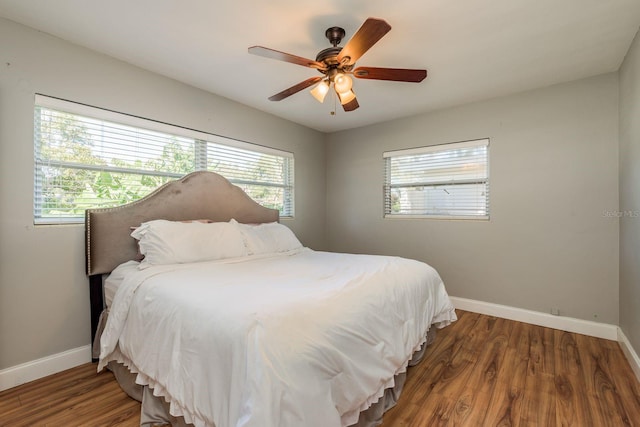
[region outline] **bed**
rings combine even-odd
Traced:
[[[86,264],[90,285],[92,334],[99,369],[110,368],[127,394],[142,402],[141,426],[166,423],[202,427],[379,426],[384,412],[395,404],[402,389],[408,366],[419,362],[427,345],[435,338],[435,330],[456,320],[455,312],[438,273],[425,263],[397,257],[320,252],[304,247],[287,227],[279,223],[278,211],[259,206],[239,188],[213,172],[196,172],[166,184],[139,201],[115,208],[87,210],[86,217]]]

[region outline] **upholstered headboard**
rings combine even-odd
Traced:
[[[242,223],[261,223],[279,221],[279,212],[273,209],[265,208],[254,201],[242,190],[214,172],[201,171],[192,173],[178,180],[168,182],[147,196],[135,202],[112,208],[96,209],[88,209],[85,214],[86,248],[86,272],[90,279],[92,334],[93,340],[103,306],[102,274],[111,272],[119,264],[137,258],[137,245],[135,239],[130,236],[131,227],[137,227],[143,222],[156,219],[179,220],[207,219],[216,222],[228,221],[233,218]]]
[[[279,221],[279,214],[277,210],[265,208],[254,201],[239,188],[221,176],[212,172],[201,171],[192,173],[178,180],[169,182],[159,188],[149,195],[135,202],[112,208],[86,210],[86,275],[109,273],[118,265],[129,260],[135,259],[137,252],[136,241],[130,235],[132,227],[137,227],[143,222],[155,219],[177,220],[208,219],[214,221],[228,221],[233,218],[242,223],[259,223]]]

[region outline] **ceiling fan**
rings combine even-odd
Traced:
[[[310,92],[319,102],[323,102],[332,84],[345,112],[356,110],[359,105],[352,87],[353,82],[350,75],[360,79],[369,79],[419,83],[427,77],[427,70],[371,67],[358,67],[354,69],[356,61],[387,33],[391,30],[391,26],[383,19],[368,18],[343,48],[338,46],[345,35],[345,29],[338,27],[331,27],[326,30],[325,35],[333,46],[318,52],[315,60],[305,58],[261,46],[253,46],[248,48],[248,53],[316,69],[323,75],[310,78],[267,98],[272,101],[280,101],[300,91],[317,84]]]

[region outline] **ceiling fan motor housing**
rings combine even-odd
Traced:
[[[329,66],[331,65],[338,64],[337,57],[341,51],[343,47],[331,47],[323,50],[318,53],[316,57],[316,61],[324,63]]]

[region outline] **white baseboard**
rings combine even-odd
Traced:
[[[455,307],[463,310],[522,322],[596,337],[615,341],[618,340],[618,326],[562,316],[558,316],[545,313],[502,305],[456,297],[450,297]]]
[[[618,330],[618,341],[622,350],[632,369],[639,381],[640,381],[640,358],[633,348],[630,342],[626,336],[619,327]]]
[[[0,391],[6,390],[13,387],[50,375],[60,372],[91,361],[91,345],[81,347],[69,350],[2,370],[0,370]]]

